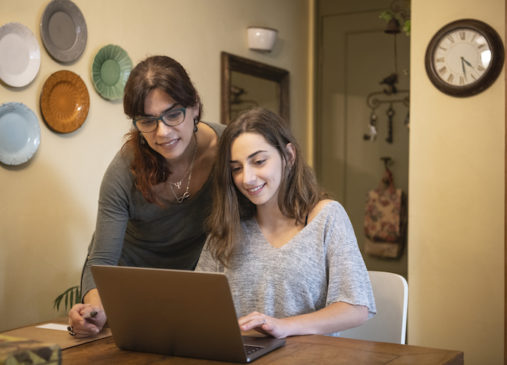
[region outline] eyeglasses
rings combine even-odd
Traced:
[[[181,107],[172,109],[174,106],[161,113],[158,117],[144,116],[137,117],[133,118],[133,124],[137,130],[143,133],[147,133],[154,132],[158,127],[159,121],[162,121],[166,126],[173,127],[178,125],[182,123],[185,118],[186,108]]]

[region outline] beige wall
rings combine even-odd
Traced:
[[[504,318],[504,207],[505,85],[504,74],[488,89],[477,96],[461,99],[444,95],[434,88],[427,77],[423,61],[427,44],[436,31],[445,24],[453,20],[470,17],[485,21],[493,26],[504,39],[505,31],[505,0],[412,0],[411,79],[411,123],[409,185],[410,189],[409,224],[409,299],[408,344],[464,350],[466,364],[503,364]]]
[[[28,87],[17,89],[0,84],[0,102],[23,102],[39,115],[41,131],[41,143],[38,152],[29,164],[21,168],[0,167],[0,331],[17,326],[49,319],[59,314],[52,309],[52,300],[64,289],[79,282],[80,270],[95,223],[98,191],[102,175],[108,163],[121,144],[123,134],[129,129],[129,122],[123,114],[121,103],[105,101],[96,93],[90,80],[90,68],[97,51],[106,44],[118,44],[126,50],[134,63],[152,54],[167,54],[179,60],[186,68],[201,94],[205,109],[204,120],[219,121],[220,81],[220,52],[224,51],[290,70],[291,81],[291,111],[293,129],[305,149],[309,93],[308,84],[308,15],[310,11],[308,0],[184,0],[74,0],[85,16],[88,28],[88,42],[84,53],[78,61],[71,65],[62,65],[51,59],[40,41],[39,23],[47,1],[29,0],[0,0],[0,25],[10,22],[20,22],[32,30],[41,47],[41,68],[35,80]],[[39,97],[44,82],[53,72],[64,69],[70,70],[80,75],[88,87],[91,103],[88,118],[81,128],[74,133],[63,135],[52,133],[42,121],[39,109]],[[279,29],[279,40],[271,54],[262,54],[246,49],[246,28],[249,24],[273,27]]]

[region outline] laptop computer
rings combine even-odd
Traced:
[[[175,356],[192,357],[214,360],[237,362],[249,362],[285,344],[285,340],[261,336],[242,336],[238,323],[232,297],[227,279],[224,274],[164,269],[94,265],[91,270],[105,310],[114,341],[119,348],[134,351],[157,353]]]

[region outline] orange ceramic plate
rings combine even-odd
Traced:
[[[53,73],[46,81],[43,87],[40,101],[42,114],[45,121],[50,128],[55,131],[61,133],[69,133],[78,129],[85,122],[89,109],[90,102],[88,90],[82,79],[76,74],[70,71],[64,70]]]

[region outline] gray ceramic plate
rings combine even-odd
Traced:
[[[34,155],[38,148],[40,143],[40,129],[37,118],[34,112],[24,104],[12,102],[0,105],[0,162],[9,165],[19,165],[28,161]]]
[[[79,8],[71,0],[52,0],[47,6],[42,16],[40,27],[41,35],[42,40],[47,51],[56,61],[64,63],[69,63],[78,59],[83,52],[85,48],[87,40],[87,29],[85,20]]]

